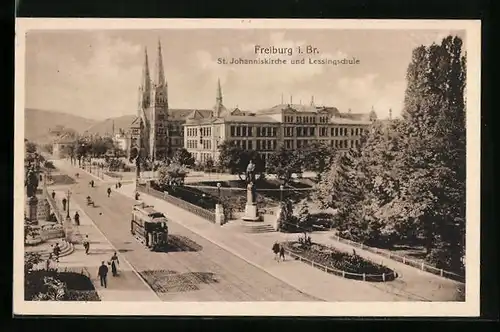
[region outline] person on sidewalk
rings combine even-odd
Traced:
[[[76,211],[74,217],[75,224],[78,226],[80,226],[80,217],[78,211]]]
[[[52,199],[55,199],[56,194],[55,191],[52,191],[52,195],[51,193]]]
[[[94,184],[95,184],[94,180],[91,180],[90,183],[91,183],[91,187],[94,188]]]
[[[280,246],[277,241],[276,241],[273,246],[272,248],[272,252],[273,251],[275,255],[274,259],[278,261],[279,261],[279,256]]]
[[[114,277],[118,275],[117,268],[117,267],[119,264],[119,260],[115,251],[113,255],[111,258],[111,264],[112,274]]]
[[[59,246],[59,243],[56,243],[54,249],[53,247],[53,252],[55,260],[57,261],[59,260],[59,256],[61,252],[61,250]]]
[[[279,258],[283,261],[285,261],[285,250],[283,245],[280,245]]]
[[[111,188],[108,187],[107,192],[108,197],[110,197],[111,192]]]
[[[85,254],[87,255],[89,254],[90,244],[88,237],[88,236],[87,234],[83,242],[83,245],[85,249]]]
[[[63,207],[63,211],[66,211],[66,208],[67,200],[68,199],[64,198],[62,200]]]
[[[104,286],[102,287],[107,288],[107,279],[108,267],[106,266],[104,261],[102,261],[101,265],[98,270],[98,276],[100,280],[101,286]]]
[[[52,253],[50,253],[49,256],[46,261],[46,270],[49,271],[50,271],[52,267],[52,263],[53,259]]]
[[[136,192],[135,195],[135,200],[139,200],[140,196],[139,192]]]
[[[115,184],[115,189],[118,189],[118,183]]]

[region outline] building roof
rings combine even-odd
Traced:
[[[59,144],[72,143],[75,141],[75,137],[70,133],[68,133],[66,132],[59,136],[54,139],[53,143]]]
[[[226,115],[226,116],[215,118],[212,117],[208,118],[188,119],[186,122],[187,125],[210,124],[213,123],[280,123],[276,119],[263,115]]]
[[[371,122],[368,120],[362,120],[352,119],[340,117],[332,117],[329,122],[329,123],[334,124],[354,125],[369,125]]]

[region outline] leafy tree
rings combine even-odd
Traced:
[[[27,153],[35,153],[37,151],[37,147],[36,144],[27,140],[25,140],[25,149]]]
[[[306,150],[303,151],[302,158],[302,164],[305,170],[316,172],[318,182],[321,178],[321,175],[331,164],[334,160],[336,151],[330,146],[324,143],[315,140],[312,144],[308,145]]]
[[[305,236],[310,227],[311,213],[310,215],[309,207],[306,201],[303,201],[300,208],[297,220],[298,222],[298,226],[302,231],[305,234]]]
[[[188,150],[184,148],[180,148],[175,151],[173,158],[173,161],[178,164],[188,167],[192,167],[195,163],[195,159],[190,152],[186,151]]]
[[[255,165],[255,171],[259,176],[256,178],[262,179],[261,175],[265,172],[265,166],[263,161],[259,154],[254,150],[244,150],[228,141],[224,141],[219,147],[219,166],[224,169],[228,170],[232,174],[238,174],[241,180],[244,180],[244,176],[246,172],[247,166],[249,163],[251,159]]]
[[[301,156],[299,151],[286,149],[282,145],[279,149],[270,155],[267,161],[267,169],[268,173],[275,174],[284,184],[288,184],[292,178],[292,174],[297,173],[301,173],[302,171],[303,158]]]
[[[157,184],[162,188],[176,187],[184,185],[184,180],[188,172],[184,166],[174,163],[167,165],[163,165],[158,168],[158,175]]]

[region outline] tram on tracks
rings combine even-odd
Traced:
[[[140,242],[152,251],[158,251],[167,245],[168,241],[168,226],[167,224],[168,220],[163,213],[156,211],[153,206],[141,202],[133,206],[131,221],[131,234]]]

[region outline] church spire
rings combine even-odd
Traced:
[[[389,120],[392,120],[392,109],[389,109]]]
[[[158,52],[157,56],[158,56],[156,64],[156,82],[155,82],[157,87],[161,87],[165,85],[165,77],[163,63],[162,54],[161,43],[159,39],[158,42]]]
[[[220,117],[221,113],[225,110],[223,103],[222,89],[221,86],[220,79],[219,77],[217,83],[216,100],[216,104],[214,108],[214,117]]]
[[[220,80],[220,78],[218,78],[217,87],[217,93],[216,102],[221,105],[222,105],[223,101],[221,85]]]
[[[311,99],[310,106],[315,106],[314,100],[314,96],[311,96]]]
[[[149,69],[148,57],[147,53],[147,49],[145,47],[144,52],[144,64],[142,73],[141,88],[140,86],[141,94],[141,106],[143,109],[149,107],[151,102],[150,96],[151,92],[151,79]]]
[[[168,107],[167,84],[164,71],[163,62],[161,43],[158,39],[158,51],[156,65],[155,91],[155,105],[157,106],[169,108]]]

